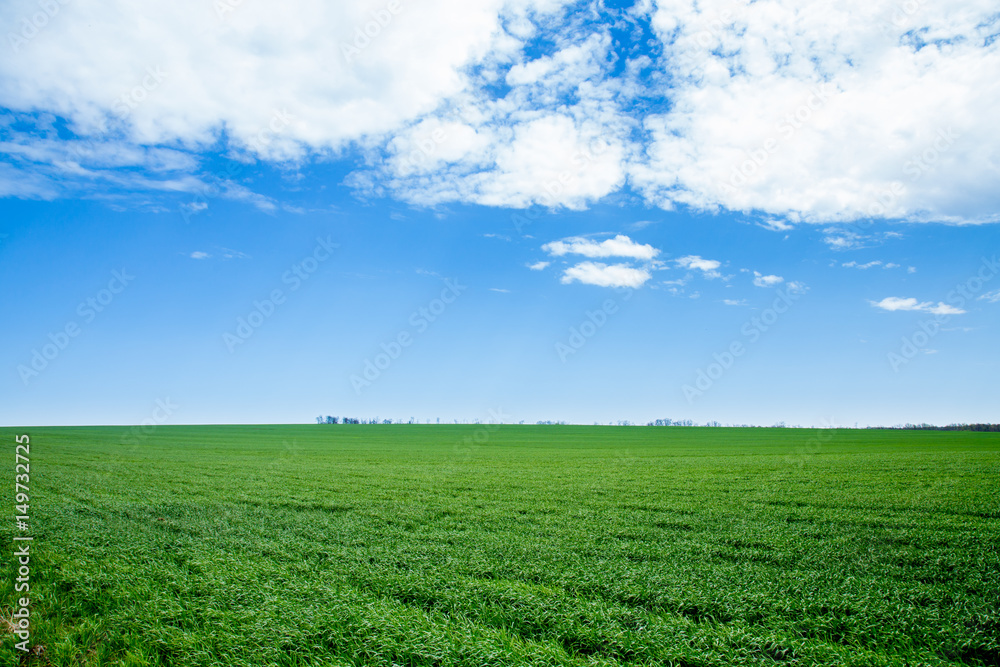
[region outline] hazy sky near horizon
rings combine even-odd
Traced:
[[[735,2],[383,1],[339,3],[153,2],[126,6],[83,0],[17,1],[0,6],[0,271],[5,315],[0,337],[0,425],[305,422],[321,414],[407,419],[601,422],[666,418],[729,423],[835,425],[996,421],[1000,310],[1000,125],[1000,17],[993,2]]]

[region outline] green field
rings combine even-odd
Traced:
[[[0,530],[0,591],[7,618],[14,603],[14,435],[31,435],[32,630],[36,653],[25,661],[6,630],[0,664],[67,665],[471,665],[1000,665],[1000,434],[967,432],[551,426],[311,426],[162,427],[131,442],[125,428],[0,428],[8,462],[3,497],[8,517]]]

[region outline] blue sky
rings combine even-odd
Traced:
[[[145,18],[81,0],[52,9],[42,22],[33,3],[12,1],[0,11],[9,32],[0,70],[0,262],[6,317],[0,336],[0,422],[6,425],[305,422],[320,414],[407,419],[601,422],[666,418],[728,423],[834,425],[996,421],[996,333],[1000,309],[998,132],[991,116],[999,101],[997,19],[987,3],[964,2],[960,13],[912,3],[794,11],[781,2],[605,4],[534,2],[293,4],[281,12],[237,2],[203,6],[152,2]]]

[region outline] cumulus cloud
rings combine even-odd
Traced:
[[[714,260],[708,260],[696,255],[689,255],[675,260],[677,265],[684,268],[695,269],[705,272],[713,272],[721,266],[721,262]]]
[[[747,305],[746,299],[733,300],[735,299],[723,299],[723,304],[730,306],[743,306]]]
[[[206,259],[211,257],[211,254],[201,251],[195,251],[190,254],[190,258],[197,259]]]
[[[936,305],[932,302],[920,302],[915,298],[887,297],[879,301],[870,301],[872,306],[884,310],[892,312],[897,311],[914,311],[925,312],[938,315],[952,315],[963,314],[967,311],[949,305],[939,301]]]
[[[597,22],[563,0],[432,0],[388,14],[384,0],[337,3],[297,0],[280,4],[150,0],[139,5],[80,0],[65,4],[35,35],[20,34],[23,20],[39,12],[36,0],[14,0],[0,4],[0,23],[9,27],[7,55],[0,60],[0,102],[18,121],[0,123],[0,152],[11,166],[0,166],[0,196],[50,198],[87,188],[115,187],[152,192],[209,192],[273,211],[278,206],[240,179],[208,178],[203,153],[214,150],[247,164],[255,160],[297,166],[360,154],[347,183],[362,194],[387,195],[425,207],[454,202],[517,208],[533,206],[580,209],[630,188],[652,206],[752,212],[774,231],[802,222],[828,223],[886,219],[976,224],[1000,220],[1000,174],[995,161],[1000,135],[993,116],[1000,105],[1000,56],[995,3],[985,0],[884,4],[858,0],[804,5],[787,0],[651,0]],[[871,233],[840,228],[825,237],[832,248],[849,249],[870,243]],[[657,44],[629,51],[611,28],[649,33]]]
[[[532,270],[537,271],[543,270],[550,265],[550,262],[544,261],[540,261],[535,263],[528,265],[528,268]]]
[[[764,275],[754,270],[753,284],[758,287],[773,287],[784,282],[784,278],[776,275]]]
[[[632,166],[631,176],[648,198],[666,207],[681,202],[700,209],[753,211],[808,222],[886,218],[964,222],[995,220],[999,194],[985,191],[999,180],[992,160],[1000,135],[989,116],[1000,100],[1000,86],[992,74],[1000,65],[995,8],[984,0],[968,0],[955,5],[877,3],[849,0],[835,6],[775,0],[745,4],[719,0],[660,0],[651,10],[651,22],[664,48],[673,86],[671,111],[646,117],[644,125],[650,137],[645,160]],[[850,243],[849,239],[830,237],[835,243]]]
[[[553,256],[561,256],[569,254],[575,254],[593,258],[624,257],[642,260],[651,260],[659,254],[659,250],[648,244],[640,244],[623,235],[618,235],[600,242],[594,240],[580,237],[574,237],[545,244],[541,248]]]
[[[487,54],[508,59],[519,45],[500,28],[501,16],[523,17],[527,11],[553,11],[560,3],[487,0],[469,3],[429,2],[410,9],[406,3],[367,40],[358,37],[376,13],[387,13],[383,0],[336,3],[305,0],[283,4],[240,3],[229,12],[218,12],[219,4],[180,0],[113,7],[94,0],[66,2],[44,28],[2,60],[0,74],[7,82],[4,101],[14,109],[43,109],[71,119],[78,130],[88,133],[104,131],[108,119],[119,119],[128,136],[143,145],[174,141],[213,143],[223,126],[235,145],[273,159],[289,159],[314,149],[337,148],[362,137],[398,129],[403,123],[435,109],[441,100],[461,92],[464,82],[458,70]],[[4,25],[15,26],[39,9],[33,0],[6,2],[0,12]],[[283,123],[274,116],[287,113],[287,123]],[[352,55],[349,48],[361,45],[360,52]]]
[[[703,276],[708,279],[723,278],[722,274],[716,270],[722,265],[719,261],[705,259],[697,255],[689,255],[674,260],[675,264],[679,267],[691,270],[701,271]]]
[[[562,284],[577,282],[604,287],[624,287],[637,288],[641,286],[652,277],[648,270],[635,268],[626,264],[618,264],[608,265],[603,263],[586,261],[566,269],[561,279]]]

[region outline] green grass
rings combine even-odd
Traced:
[[[307,426],[161,427],[137,443],[121,444],[124,428],[0,429],[9,463],[3,501],[13,515],[13,435],[31,434],[34,637],[44,649],[26,665],[469,665],[1000,665],[1000,433],[548,426]],[[6,611],[13,605],[12,520],[0,523],[0,594]],[[19,663],[9,633],[0,650],[0,664]]]

